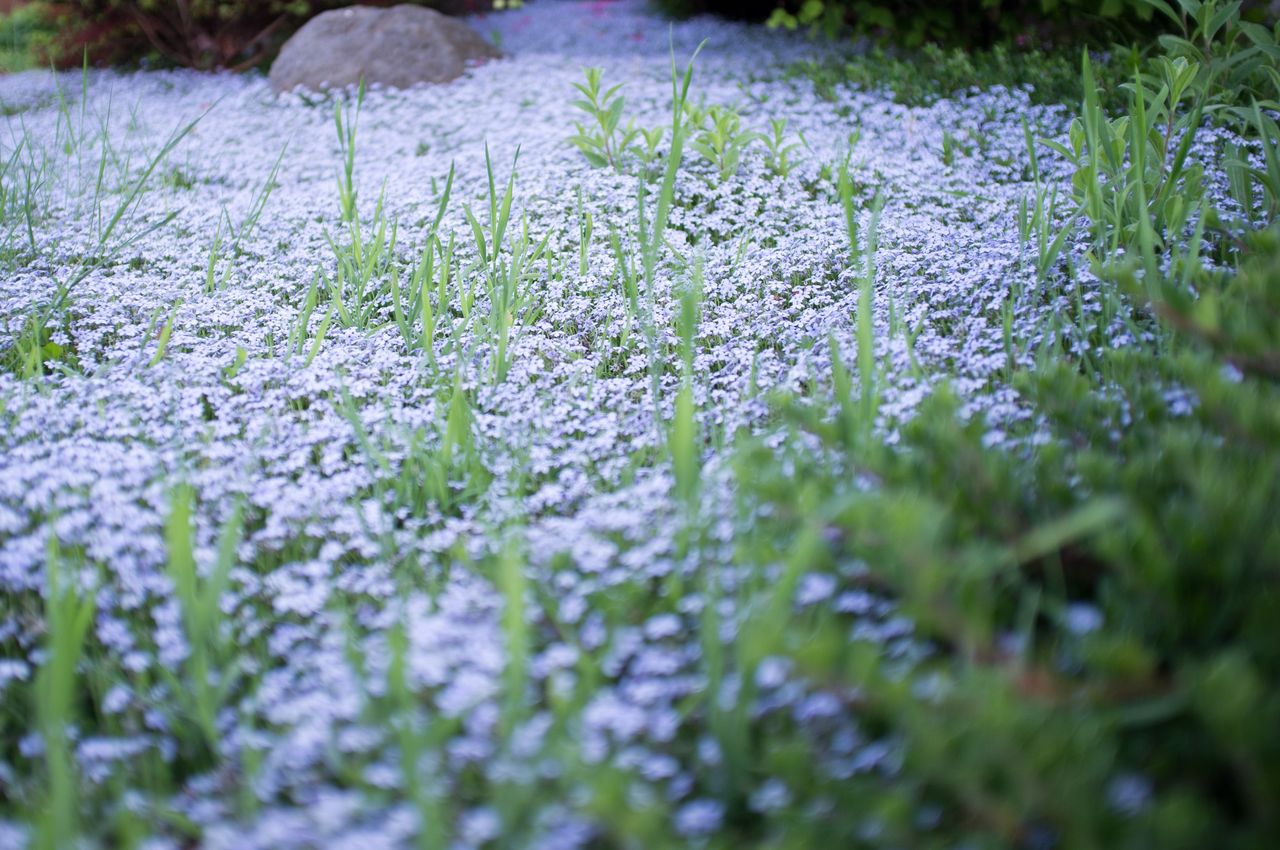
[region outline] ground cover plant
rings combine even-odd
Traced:
[[[895,60],[758,27],[696,19],[670,27],[641,4],[539,4],[493,20],[510,55],[444,87],[274,97],[262,77],[176,71],[29,73],[0,78],[0,847],[297,847],[1269,847],[1280,832],[1280,662],[1272,619],[1280,598],[1280,164],[1274,32],[1241,22],[1236,4],[1184,1],[1156,9],[1180,34],[1134,50],[1074,56],[1075,91],[1058,99],[999,76],[936,89]]]

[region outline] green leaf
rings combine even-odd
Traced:
[[[486,246],[486,241],[483,228],[475,215],[469,206],[464,205],[464,214],[472,230],[473,235],[481,261],[485,263],[489,263],[489,258]]]
[[[620,98],[611,103],[603,123],[606,133],[612,133],[615,129],[620,121],[624,105],[624,100]]]

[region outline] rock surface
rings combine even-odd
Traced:
[[[306,24],[285,44],[270,71],[270,83],[277,93],[301,87],[318,90],[358,84],[362,77],[366,83],[405,88],[421,82],[444,83],[459,77],[469,65],[501,56],[500,52],[464,23],[422,6],[402,5],[389,8],[351,7],[321,13]]]

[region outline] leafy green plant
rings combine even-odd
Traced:
[[[604,69],[593,67],[584,69],[587,82],[573,84],[583,98],[573,101],[573,106],[584,112],[591,118],[593,123],[589,126],[576,123],[577,132],[568,140],[577,147],[590,164],[595,167],[606,167],[621,170],[621,157],[639,133],[630,122],[624,127],[620,127],[625,101],[624,97],[617,93],[623,84],[617,84],[607,89],[600,88]]]
[[[489,198],[487,223],[483,226],[469,206],[464,205],[464,212],[473,234],[480,265],[484,272],[489,304],[489,341],[491,348],[491,374],[496,383],[504,381],[511,364],[510,348],[520,327],[536,320],[539,311],[530,288],[533,265],[543,258],[547,250],[549,236],[535,243],[530,237],[527,219],[522,219],[519,230],[510,240],[509,257],[504,254],[504,242],[510,222],[515,182],[515,168],[519,155],[518,149],[513,159],[512,170],[502,196],[498,194],[493,170],[486,146],[486,166],[488,178]]]
[[[717,169],[720,180],[727,180],[736,174],[740,164],[742,155],[750,145],[762,138],[760,134],[742,129],[740,115],[730,107],[714,105],[707,110],[708,126],[691,141],[690,146]]]
[[[652,128],[638,128],[638,136],[640,141],[632,145],[632,149],[638,156],[644,166],[646,177],[653,177],[657,175],[653,173],[660,161],[659,156],[659,147],[666,133],[666,127],[659,126]]]
[[[1106,235],[1093,251],[1117,310],[1153,315],[1129,349],[1044,356],[1026,373],[1009,366],[1014,384],[1052,431],[1048,442],[986,446],[984,423],[959,419],[957,401],[941,391],[907,425],[897,450],[861,438],[846,425],[857,405],[850,376],[833,350],[833,416],[782,401],[784,415],[826,446],[807,460],[791,450],[771,474],[764,455],[748,440],[738,480],[765,498],[792,555],[813,570],[853,560],[875,565],[865,584],[891,594],[945,652],[908,684],[878,646],[850,647],[841,628],[789,612],[741,632],[745,658],[782,653],[814,677],[856,685],[862,721],[906,740],[902,771],[920,784],[878,792],[856,782],[828,788],[841,811],[875,819],[878,840],[897,845],[937,838],[1018,847],[1034,832],[1063,847],[1140,846],[1158,836],[1164,846],[1265,842],[1277,823],[1266,801],[1280,789],[1280,776],[1266,764],[1280,749],[1280,737],[1249,714],[1268,716],[1280,705],[1274,654],[1259,647],[1258,606],[1280,594],[1274,560],[1254,549],[1273,545],[1280,390],[1275,284],[1280,235],[1275,226],[1246,238],[1239,267],[1198,263],[1207,212],[1196,180],[1181,181],[1176,127],[1215,93],[1187,94],[1194,65],[1173,58],[1134,78],[1130,114],[1108,120],[1085,62],[1083,114],[1073,132],[1086,152],[1074,181],[1091,228]],[[1165,394],[1182,387],[1194,398],[1190,411],[1177,409]],[[1199,225],[1179,230],[1179,206],[1197,208]],[[938,814],[931,828],[903,815],[923,806]],[[856,469],[876,485],[866,489],[833,470]],[[1095,161],[1109,187],[1118,197],[1091,188]],[[1024,206],[1022,227],[1047,233]],[[808,630],[803,644],[784,637],[802,622]],[[822,534],[795,527],[797,518],[814,519]],[[1031,142],[1032,179],[1044,197]],[[1119,788],[1136,789],[1136,803],[1119,796]],[[1234,775],[1226,788],[1213,777]]]
[[[1017,218],[1021,243],[1024,251],[1029,243],[1036,246],[1036,264],[1037,280],[1044,281],[1057,262],[1080,214],[1079,207],[1063,227],[1058,225],[1059,211],[1059,191],[1057,186],[1043,185],[1035,141],[1029,125],[1023,120],[1024,137],[1033,189],[1029,201],[1027,196],[1020,197]]]
[[[322,290],[326,292],[340,326],[368,330],[377,328],[385,306],[385,296],[394,274],[394,258],[398,229],[396,223],[388,221],[383,208],[383,200],[380,196],[368,229],[363,228],[358,218],[352,218],[347,227],[347,238],[340,243],[328,236],[329,245],[337,263],[332,277],[323,269],[319,272]]]
[[[1252,125],[1263,151],[1263,164],[1261,168],[1255,167],[1242,156],[1237,147],[1236,155],[1225,162],[1232,187],[1233,196],[1239,204],[1246,219],[1252,224],[1256,197],[1263,206],[1263,219],[1267,221],[1275,219],[1280,212],[1280,125],[1255,102],[1247,114],[1251,113]],[[1252,191],[1255,181],[1262,190],[1260,197]]]
[[[792,156],[802,148],[800,143],[788,141],[786,134],[787,119],[770,119],[770,135],[761,134],[757,137],[766,146],[768,167],[778,177],[787,178],[795,167]]]
[[[1046,142],[1076,167],[1072,183],[1077,206],[1090,223],[1097,257],[1111,256],[1121,248],[1142,250],[1150,266],[1157,251],[1168,247],[1163,240],[1181,236],[1185,225],[1200,205],[1202,168],[1188,159],[1204,109],[1204,92],[1193,87],[1199,67],[1183,59],[1157,58],[1159,88],[1141,74],[1134,75],[1130,113],[1110,120],[1100,104],[1090,59],[1085,52],[1082,69],[1085,93],[1081,116],[1072,121],[1068,144]],[[1192,102],[1189,111],[1180,109],[1184,100]]]
[[[1164,62],[1182,62],[1197,71],[1188,85],[1205,94],[1204,110],[1243,127],[1249,124],[1249,116],[1236,111],[1253,99],[1259,99],[1264,109],[1280,109],[1280,44],[1276,29],[1242,19],[1243,3],[1235,0],[1142,0],[1172,22],[1179,32],[1162,35],[1159,39]]]
[[[696,102],[692,101],[685,102],[683,110],[687,128],[691,134],[704,131],[710,112],[710,107],[706,105],[704,101],[700,100]]]
[[[875,819],[877,845],[964,841],[1012,848],[1033,831],[1064,847],[1142,846],[1156,835],[1166,847],[1265,842],[1276,826],[1268,803],[1280,786],[1272,761],[1280,750],[1280,735],[1268,721],[1280,705],[1276,656],[1267,647],[1264,608],[1280,595],[1280,575],[1267,552],[1276,542],[1279,386],[1275,309],[1280,230],[1254,235],[1240,269],[1198,270],[1188,286],[1173,277],[1141,282],[1131,261],[1115,275],[1124,297],[1148,304],[1161,319],[1157,340],[1100,354],[1101,368],[1083,372],[1068,357],[1041,364],[1014,379],[1053,434],[1038,446],[987,446],[985,423],[960,419],[958,401],[942,388],[903,430],[898,448],[852,439],[841,421],[849,380],[835,374],[835,417],[783,398],[778,407],[798,431],[823,440],[823,450],[809,453],[786,444],[777,453],[744,439],[737,481],[766,518],[764,540],[788,542],[763,558],[852,580],[864,592],[893,599],[942,654],[904,668],[874,642],[848,641],[847,625],[791,607],[792,572],[777,573],[778,605],[762,601],[730,650],[746,672],[752,659],[783,655],[807,675],[839,686],[855,701],[862,726],[904,744],[892,782],[804,782],[817,747],[800,746],[786,779],[832,799],[844,816],[822,824],[821,838],[857,839],[856,824]],[[1191,412],[1175,410],[1164,395],[1171,379],[1195,395]],[[820,839],[816,828],[786,831],[797,847]],[[875,565],[861,575],[840,569],[848,563]],[[851,468],[876,485],[856,483]]]

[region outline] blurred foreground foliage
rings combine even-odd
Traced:
[[[857,440],[795,398],[780,402],[797,432],[821,438],[821,453],[797,451],[780,462],[759,445],[741,459],[741,480],[760,517],[759,540],[788,540],[773,551],[783,561],[805,550],[805,566],[861,575],[865,585],[898,598],[937,653],[913,668],[885,655],[881,644],[850,642],[835,619],[814,615],[760,624],[758,644],[743,659],[783,654],[815,680],[842,684],[869,727],[906,743],[898,781],[832,783],[821,790],[836,801],[826,837],[847,846],[1264,848],[1280,830],[1280,646],[1275,639],[1280,588],[1280,227],[1250,237],[1239,271],[1197,274],[1195,303],[1171,287],[1148,302],[1130,267],[1117,270],[1133,309],[1160,316],[1160,332],[1148,345],[1100,352],[1093,366],[1059,351],[1015,382],[1037,411],[1041,437],[1017,451],[987,447],[985,423],[959,417],[957,401],[945,391],[933,396],[893,450]],[[762,763],[791,766],[783,781],[803,788],[810,761],[760,743]],[[814,834],[780,846],[816,846]]]
[[[738,648],[744,667],[781,654],[815,680],[838,686],[874,733],[905,744],[892,783],[857,777],[820,788],[833,813],[823,826],[769,846],[1045,847],[1266,848],[1280,833],[1280,651],[1274,617],[1280,603],[1280,353],[1280,129],[1274,121],[1276,34],[1242,20],[1240,3],[1180,1],[1194,12],[1118,92],[1107,91],[1084,56],[1082,110],[1072,126],[1073,201],[1093,240],[1078,269],[1067,265],[1056,287],[1099,286],[1100,309],[1057,314],[1033,348],[1031,363],[1009,376],[1031,416],[1000,429],[965,411],[943,383],[890,447],[865,427],[847,371],[835,366],[836,415],[820,399],[791,394],[775,400],[792,433],[781,452],[749,441],[737,469],[762,563],[785,563],[788,575],[819,569],[898,600],[930,649],[922,661],[894,658],[878,643],[853,640],[834,616],[769,607]],[[1235,208],[1214,210],[1185,151],[1212,122],[1233,127],[1258,153],[1227,160]],[[763,740],[754,754],[793,787],[804,785],[817,751],[784,753]],[[1113,345],[1115,327],[1124,327],[1125,344]]]

